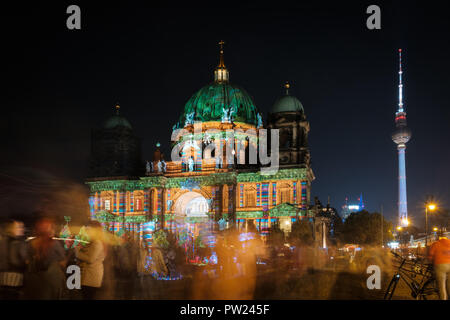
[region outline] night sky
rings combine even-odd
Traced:
[[[311,126],[309,142],[315,179],[311,196],[318,196],[324,204],[330,195],[331,205],[340,210],[346,196],[355,202],[362,191],[368,211],[378,211],[383,204],[386,217],[394,218],[396,214],[397,192],[397,150],[390,137],[394,129],[394,116],[398,101],[398,47],[404,50],[404,102],[412,138],[407,145],[406,159],[409,215],[414,223],[420,224],[426,194],[434,195],[441,206],[449,207],[450,184],[449,75],[450,68],[449,21],[443,2],[427,1],[376,2],[382,10],[382,29],[373,31],[366,29],[366,8],[373,2],[357,1],[297,1],[296,5],[277,2],[243,4],[217,1],[215,7],[192,3],[164,5],[122,2],[122,4],[62,1],[58,4],[44,4],[35,10],[25,6],[8,9],[2,23],[6,87],[0,120],[2,139],[0,176],[3,213],[28,200],[17,196],[24,184],[32,193],[55,181],[82,183],[87,173],[91,129],[99,126],[111,115],[117,102],[143,142],[143,160],[151,158],[156,142],[161,142],[163,150],[168,156],[171,129],[191,95],[213,80],[213,71],[218,62],[218,41],[225,40],[225,63],[230,72],[230,81],[245,88],[266,120],[268,112],[275,101],[283,93],[282,84],[291,81],[291,91],[302,103]],[[81,5],[82,29],[74,32],[66,28],[66,7],[71,4]]]

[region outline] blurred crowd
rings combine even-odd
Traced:
[[[197,257],[203,257],[196,264],[187,254],[186,246],[177,241],[176,235],[164,230],[155,231],[151,246],[126,233],[120,237],[104,230],[100,222],[92,221],[85,228],[88,241],[80,241],[74,246],[74,239],[55,238],[56,228],[53,220],[44,218],[36,222],[30,237],[26,238],[22,221],[9,220],[2,225],[0,231],[0,299],[142,299],[253,299],[257,289],[269,292],[276,290],[277,282],[281,283],[283,278],[289,284],[293,278],[301,278],[319,272],[330,272],[335,274],[352,272],[366,276],[367,266],[376,264],[386,273],[391,271],[391,260],[388,249],[372,248],[342,250],[336,247],[320,248],[311,243],[263,240],[253,223],[247,224],[244,230],[230,229],[215,232],[215,246],[199,246],[196,250]],[[75,268],[80,271],[80,279],[73,278]],[[255,298],[267,296],[264,292]],[[272,284],[264,288],[264,282]]]
[[[33,230],[33,237],[26,239],[24,233],[24,226],[22,222],[11,220],[2,225],[0,236],[0,299],[29,299],[33,300],[44,299],[110,299],[133,298],[134,286],[138,281],[139,267],[143,265],[147,251],[130,238],[118,243],[111,235],[104,231],[102,225],[96,221],[90,221],[85,230],[89,241],[84,241],[84,245],[71,246],[63,245],[68,242],[61,239],[55,238],[55,223],[50,219],[43,218],[36,223]],[[68,266],[77,266],[80,276],[78,280],[68,278],[76,271]]]

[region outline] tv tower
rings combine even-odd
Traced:
[[[405,157],[406,143],[411,139],[411,132],[407,125],[406,116],[406,112],[404,111],[403,100],[402,67],[402,49],[399,49],[399,98],[398,109],[395,115],[395,119],[396,129],[392,135],[392,139],[397,146],[398,152],[399,173],[398,178],[399,183],[398,206],[399,224],[402,226],[408,226],[407,202],[406,179]]]

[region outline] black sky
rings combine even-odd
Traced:
[[[120,4],[64,1],[58,4],[45,4],[34,10],[25,6],[8,10],[2,25],[7,85],[0,123],[4,145],[1,158],[2,174],[20,175],[24,168],[79,182],[85,178],[90,145],[90,131],[112,114],[115,103],[119,102],[125,115],[143,141],[144,158],[150,158],[156,142],[160,141],[167,155],[171,129],[190,96],[211,80],[218,61],[217,42],[225,39],[225,62],[230,72],[230,80],[246,89],[253,97],[257,107],[266,116],[275,100],[282,94],[282,84],[288,79],[292,84],[292,93],[302,102],[311,125],[310,142],[313,169],[316,176],[311,191],[325,203],[330,195],[332,205],[339,208],[347,195],[354,201],[362,191],[368,210],[377,211],[383,203],[386,216],[395,217],[397,197],[397,152],[391,138],[397,101],[398,62],[397,48],[404,49],[405,108],[413,136],[407,147],[407,175],[409,212],[413,221],[420,222],[422,203],[428,193],[433,195],[447,208],[450,193],[449,92],[450,50],[448,32],[450,25],[444,2],[430,1],[377,2],[382,11],[382,30],[371,31],[366,28],[366,8],[373,2],[361,1],[298,1],[294,4],[253,2],[248,4],[217,1],[214,7],[192,3],[162,5],[124,2]],[[73,32],[66,28],[66,7],[71,4],[79,4],[82,12],[82,30]]]

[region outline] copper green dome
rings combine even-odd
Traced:
[[[247,92],[242,88],[232,84],[227,81],[216,81],[202,88],[189,99],[184,108],[184,110],[180,117],[177,127],[182,128],[194,121],[208,122],[209,121],[232,121],[235,123],[244,123],[258,126],[258,112],[253,100]]]
[[[279,98],[274,104],[270,112],[272,113],[289,112],[304,112],[303,106],[299,100],[296,97],[289,95],[289,90],[290,86],[288,82],[284,86],[286,90],[286,91],[285,95]]]
[[[129,121],[124,117],[120,115],[119,114],[120,106],[116,104],[115,110],[116,108],[116,114],[109,118],[104,122],[103,127],[106,129],[110,129],[118,127],[125,127],[131,129],[132,129],[132,127]]]
[[[298,112],[298,111],[302,112],[304,111],[303,107],[301,103],[296,97],[288,95],[287,95],[278,99],[273,106],[271,110],[271,113],[287,112]]]

